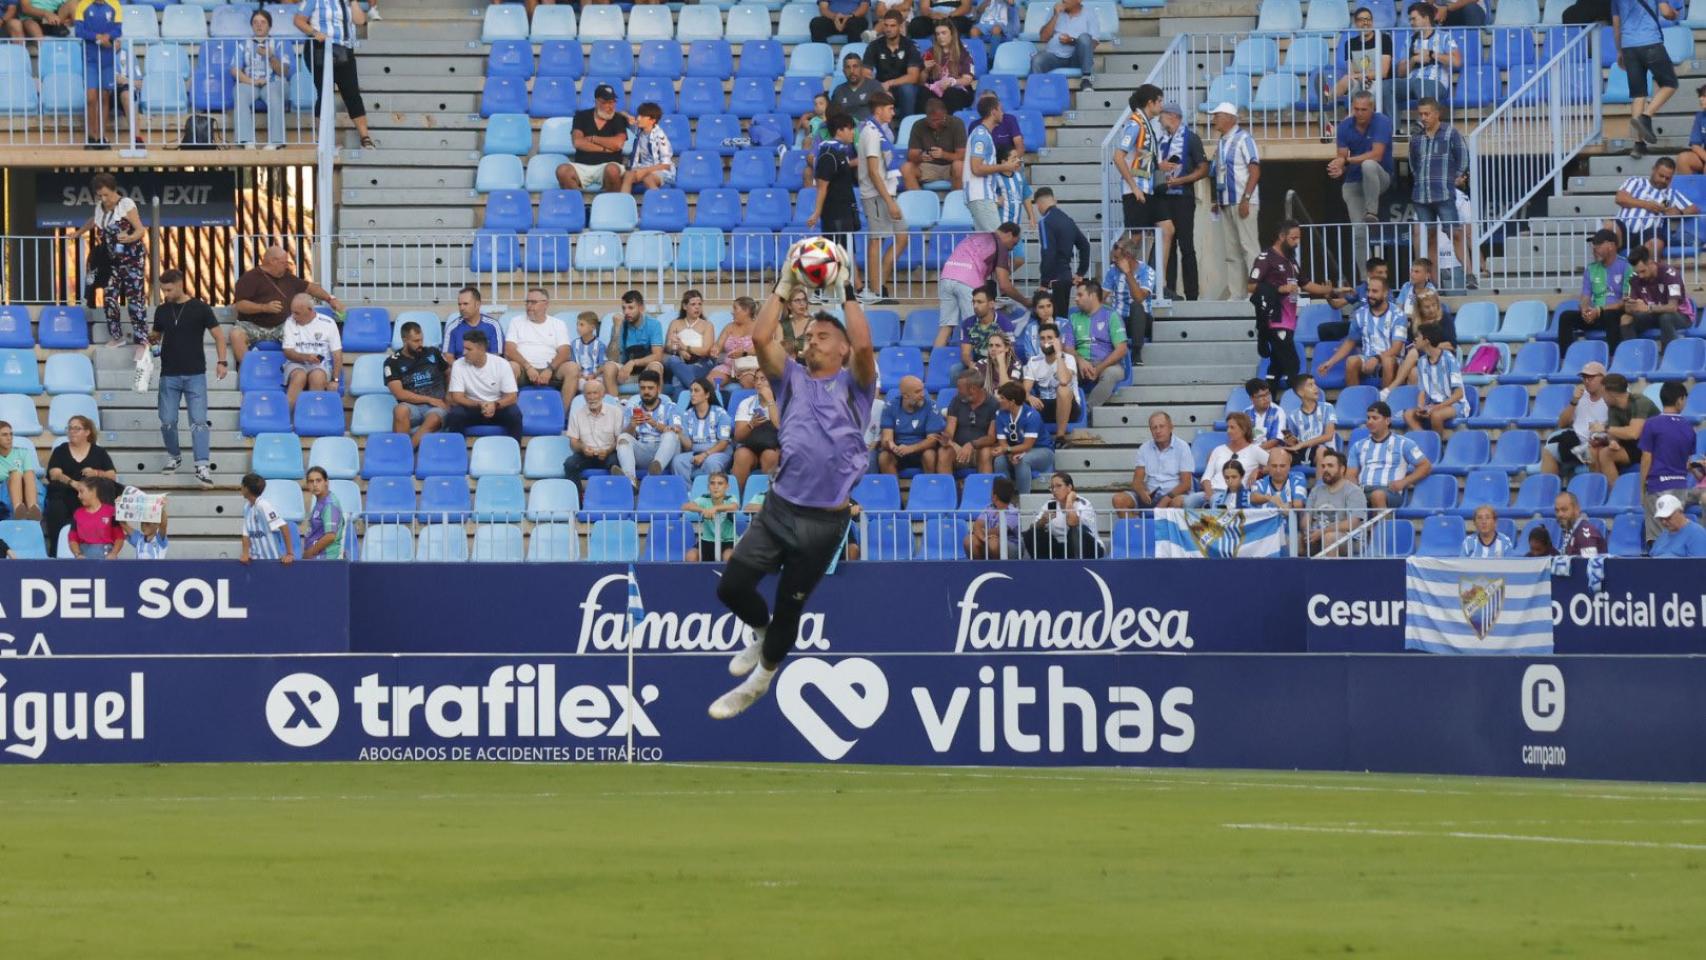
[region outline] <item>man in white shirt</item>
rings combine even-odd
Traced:
[[[1580,372],[1581,381],[1573,391],[1572,400],[1561,412],[1558,423],[1559,430],[1548,438],[1542,448],[1541,472],[1559,475],[1572,471],[1574,467],[1586,465],[1590,457],[1590,440],[1593,433],[1605,430],[1609,419],[1609,406],[1604,392],[1605,366],[1597,361],[1591,361],[1583,366]]]
[[[517,383],[533,387],[552,387],[560,390],[565,406],[572,402],[577,386],[568,375],[571,356],[571,340],[568,328],[561,320],[549,314],[549,298],[544,290],[536,287],[528,290],[525,299],[525,316],[511,322],[503,351]]]
[[[1248,294],[1243,283],[1255,260],[1262,252],[1257,233],[1261,168],[1259,151],[1253,136],[1241,126],[1236,105],[1223,102],[1214,108],[1210,121],[1219,137],[1213,168],[1213,196],[1212,217],[1217,219],[1223,266],[1223,276],[1228,300],[1244,300]]]
[[[1061,67],[1077,67],[1081,72],[1081,89],[1093,89],[1091,77],[1094,69],[1094,53],[1096,40],[1092,15],[1083,7],[1082,0],[1061,0],[1049,22],[1040,30],[1039,37],[1045,47],[1033,56],[1031,70],[1032,74],[1045,73]]]
[[[299,294],[290,301],[291,316],[284,326],[281,344],[285,359],[283,374],[289,408],[293,411],[301,390],[337,390],[343,364],[340,332],[333,321],[315,311],[313,300],[308,294]]]
[[[1038,329],[1039,353],[1029,358],[1021,372],[1030,405],[1048,420],[1056,423],[1056,444],[1064,442],[1068,436],[1068,424],[1081,413],[1081,403],[1078,399],[1076,381],[1077,373],[1072,352],[1062,349],[1058,325],[1045,322]]]
[[[487,338],[483,331],[471,330],[463,339],[464,356],[451,367],[448,388],[449,411],[444,428],[444,432],[463,433],[474,427],[497,427],[519,442],[522,435],[522,417],[517,405],[518,387],[510,364],[489,355]]]
[[[581,487],[584,471],[591,469],[613,470],[620,466],[616,453],[619,439],[624,427],[625,412],[618,403],[608,402],[602,381],[590,380],[582,387],[581,394],[584,403],[574,408],[568,419],[567,432],[573,452],[564,462],[565,477]]]
[[[898,203],[899,173],[891,164],[896,146],[891,132],[895,111],[893,97],[884,92],[870,97],[871,118],[860,125],[856,140],[861,210],[867,236],[865,262],[866,289],[858,295],[862,303],[886,302],[882,292],[896,262],[906,249],[909,239],[905,221]],[[882,249],[884,237],[892,238],[893,246],[883,253]]]

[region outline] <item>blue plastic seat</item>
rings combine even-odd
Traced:
[[[978,78],[976,97],[980,98],[987,92],[994,93],[1003,105],[1021,105],[1021,89],[1018,79],[1010,76],[986,74]]]
[[[743,227],[778,231],[790,222],[793,215],[788,190],[775,187],[765,187],[752,190],[748,195],[747,208],[742,223]]]
[[[908,376],[916,376],[923,380],[926,371],[919,352],[915,347],[903,345],[882,349],[878,356],[878,366],[884,386],[888,389],[898,385],[902,379]]]
[[[244,436],[252,436],[265,432],[285,433],[291,431],[291,417],[285,393],[275,385],[275,389],[244,392],[239,415],[239,427]]]
[[[484,155],[505,154],[524,156],[532,151],[533,144],[531,122],[524,112],[494,114],[490,117],[482,141],[482,151]]]
[[[454,521],[447,523],[435,523],[420,530],[417,537],[415,558],[416,562],[466,562],[469,558],[467,534],[461,522]]]
[[[526,231],[532,224],[532,202],[530,194],[523,190],[499,190],[488,193],[483,227],[486,231],[516,233]]]
[[[926,391],[934,394],[953,387],[952,373],[959,363],[960,355],[959,347],[951,345],[931,348],[926,368],[925,385]],[[911,352],[911,348],[899,348]]]
[[[1487,434],[1470,430],[1459,430],[1450,437],[1439,463],[1434,466],[1434,472],[1452,476],[1462,476],[1487,464],[1490,453],[1490,442]]]
[[[1301,77],[1288,73],[1273,73],[1261,77],[1249,106],[1252,112],[1280,112],[1293,110],[1299,99]]]
[[[739,119],[732,114],[724,113],[712,113],[700,117],[695,128],[694,143],[695,150],[714,151],[723,157],[732,157],[739,147],[736,142],[744,139]]]
[[[722,163],[716,151],[698,150],[682,151],[677,160],[677,187],[688,193],[695,193],[723,186]]]
[[[679,42],[671,40],[648,40],[640,43],[634,66],[636,76],[676,80],[684,75],[684,50]]]
[[[677,232],[685,228],[688,218],[686,195],[684,191],[674,188],[664,188],[655,190],[648,190],[644,196],[639,210],[638,229],[650,231]]]
[[[1632,382],[1643,378],[1658,366],[1658,345],[1654,341],[1638,338],[1623,341],[1618,347],[1607,372],[1622,374]]]
[[[1555,499],[1560,491],[1560,479],[1556,474],[1534,473],[1525,477],[1511,506],[1501,511],[1501,515],[1519,519],[1530,516],[1541,515],[1550,516],[1553,511]],[[1559,542],[1554,538],[1554,545]]]
[[[1591,361],[1606,364],[1609,360],[1607,344],[1601,340],[1579,340],[1573,342],[1566,353],[1555,377],[1548,377],[1548,382],[1574,382],[1579,380],[1581,368]]]
[[[40,435],[44,429],[39,420],[34,401],[27,396],[15,394],[0,394],[0,420],[4,420],[12,425],[15,436],[31,437]]]
[[[1507,308],[1500,328],[1486,338],[1497,342],[1520,343],[1535,339],[1545,330],[1549,317],[1549,312],[1545,303],[1537,300],[1524,300],[1512,304]],[[1457,326],[1461,336],[1461,318]]]
[[[530,27],[526,11],[515,6],[504,4],[495,4],[487,7],[485,11],[482,31],[482,42],[490,44],[506,40],[525,40],[529,38]]]
[[[750,119],[760,114],[772,112],[776,110],[776,95],[774,82],[771,78],[751,77],[736,77],[733,82],[728,104],[728,111],[741,118]]]
[[[491,45],[487,55],[486,72],[487,77],[502,76],[529,79],[534,75],[534,59],[531,45],[528,41],[516,39],[499,41]]]
[[[578,80],[585,72],[585,60],[582,46],[577,41],[567,40],[549,40],[540,44],[540,48],[537,75],[541,77],[552,76]]]
[[[32,348],[36,345],[27,308],[17,305],[0,306],[0,349]]]
[[[857,482],[852,492],[852,498],[865,512],[889,512],[901,510],[901,498],[897,476],[882,474],[866,474]]]
[[[714,227],[727,231],[732,230],[739,225],[741,216],[741,200],[739,190],[719,187],[702,191],[699,196],[693,222],[696,227]]]
[[[1417,551],[1418,557],[1451,558],[1460,556],[1465,531],[1462,519],[1454,515],[1428,515],[1423,523]]]
[[[1366,384],[1343,388],[1335,405],[1338,420],[1341,424],[1352,425],[1360,425],[1365,418],[1368,406],[1379,399],[1377,388]]]
[[[1568,383],[1550,383],[1540,389],[1528,414],[1517,421],[1518,427],[1548,429],[1557,427],[1560,416],[1571,401],[1574,387]]]
[[[362,559],[367,562],[381,562],[406,563],[414,560],[415,542],[412,528],[404,523],[371,523],[367,526],[361,547]]]
[[[1536,341],[1525,344],[1516,354],[1509,369],[1497,377],[1501,384],[1533,384],[1556,378],[1558,374],[1559,360],[1558,344],[1550,341]]]
[[[414,469],[414,449],[409,435],[395,432],[382,432],[369,435],[364,452],[361,474],[364,479],[371,480],[382,477],[411,477]],[[372,488],[370,484],[369,495],[371,500]]]
[[[1608,536],[1607,547],[1612,557],[1636,558],[1642,557],[1645,551],[1644,518],[1640,512],[1632,511],[1618,515]]]
[[[529,103],[526,78],[512,76],[492,76],[485,79],[481,95],[480,108],[481,116],[489,118],[505,114],[523,114],[527,112]]]
[[[1030,63],[1037,49],[1034,43],[1017,39],[1004,42],[996,47],[988,73],[1018,77],[1031,76]]]
[[[675,37],[682,42],[712,41],[721,42],[724,32],[721,8],[714,4],[692,4],[682,6],[678,12]]]
[[[898,561],[915,559],[915,545],[910,521],[906,516],[868,515],[861,526],[868,531],[868,541],[865,545],[865,558],[874,561]]]
[[[687,77],[681,82],[678,92],[678,110],[688,118],[697,119],[705,116],[725,112],[725,103],[720,80],[702,77]]]
[[[469,475],[477,479],[493,476],[520,476],[522,466],[520,445],[509,436],[480,436],[475,441],[469,459]],[[523,393],[537,393],[553,391],[528,390]]]
[[[587,231],[579,236],[575,245],[574,259],[577,270],[592,272],[608,272],[620,269],[623,261],[623,243],[616,234],[605,231]]]
[[[1503,471],[1482,467],[1468,472],[1463,493],[1458,507],[1454,511],[1459,517],[1470,517],[1481,505],[1491,505],[1502,516],[1508,515],[1510,501],[1509,478]]]
[[[689,226],[679,234],[676,251],[676,265],[678,269],[692,271],[705,271],[719,268],[725,258],[725,232],[719,228],[693,227]]]
[[[415,477],[422,478],[437,476],[465,476],[468,472],[468,453],[465,438],[458,434],[429,434],[422,437],[416,458]]]
[[[1032,75],[1026,81],[1022,105],[1024,109],[1035,110],[1047,117],[1060,116],[1071,108],[1071,94],[1068,77],[1053,73]]]
[[[589,75],[613,81],[621,81],[629,79],[634,75],[634,48],[625,41],[600,40],[590,44],[586,64],[586,70]]]
[[[629,270],[647,272],[658,272],[664,270],[670,263],[669,248],[669,240],[663,233],[656,231],[636,231],[629,236],[626,245],[624,262]]]
[[[310,449],[308,463],[311,468],[317,466],[325,470],[331,480],[353,480],[360,474],[360,454],[355,441],[351,437],[326,436],[315,439]]]
[[[471,510],[470,495],[466,476],[433,476],[423,479],[417,517],[424,523],[459,523],[467,520]]]
[[[578,108],[574,81],[570,78],[557,76],[540,76],[535,79],[531,97],[528,102],[527,112],[532,118],[571,117]]]
[[[827,77],[835,72],[835,53],[827,43],[798,43],[794,48],[784,75],[792,77]]]
[[[942,561],[961,560],[966,559],[965,541],[970,531],[969,521],[946,516],[935,516],[927,520],[923,527],[919,549],[916,555],[918,559]]]
[[[580,190],[566,190],[558,188],[541,192],[537,217],[537,226],[542,229],[577,234],[586,228],[586,206],[583,195]]]
[[[525,175],[521,159],[517,156],[506,154],[495,154],[482,157],[478,163],[475,188],[477,192],[488,193],[499,190],[519,190],[525,186]]]
[[[570,481],[559,476],[536,480],[529,492],[526,507],[527,519],[534,522],[549,521],[571,521],[580,509],[579,489]]]
[[[539,437],[560,434],[565,430],[566,416],[561,394],[554,390],[539,390],[529,389],[519,392],[517,405],[521,410],[523,418],[523,435],[530,437]],[[558,458],[559,470],[562,458]]]
[[[1419,430],[1417,431],[1409,431],[1406,435],[1421,451],[1423,456],[1431,463],[1439,462],[1442,447],[1439,435],[1431,430]]]
[[[470,248],[468,268],[474,273],[507,272],[516,270],[521,255],[519,235],[510,230],[476,229]]]
[[[870,329],[873,343],[878,349],[897,345],[899,341],[901,324],[899,315],[895,311],[884,309],[867,310],[867,323]]]
[[[1645,375],[1648,380],[1656,382],[1676,382],[1706,378],[1706,340],[1690,337],[1676,339],[1665,348],[1663,357],[1656,370],[1651,370]],[[50,383],[49,392],[53,391]]]
[[[1584,511],[1590,511],[1604,504],[1608,494],[1608,482],[1603,474],[1590,471],[1581,471],[1572,477],[1566,489],[1577,498],[1580,506]]]
[[[626,477],[603,475],[584,477],[585,487],[582,498],[583,518],[595,520],[609,516],[630,514],[634,510],[635,492],[631,483]]]
[[[770,10],[765,4],[758,2],[735,3],[727,12],[724,35],[730,41],[736,43],[755,40],[768,40],[772,35]]]
[[[89,347],[88,322],[83,306],[49,306],[42,309],[39,316],[38,342],[41,347],[50,349],[80,350]]]
[[[49,395],[69,394],[92,394],[95,389],[95,372],[89,357],[82,354],[53,354],[47,358],[43,371],[43,386]]]
[[[391,331],[390,313],[385,307],[352,307],[347,310],[341,337],[344,350],[349,353],[380,352],[388,349]],[[249,353],[246,358],[259,355],[257,353]]]
[[[632,521],[611,519],[595,522],[589,533],[587,549],[587,559],[594,562],[636,562],[639,558],[638,526]]]
[[[1471,301],[1462,305],[1455,319],[1455,329],[1460,342],[1464,344],[1476,343],[1491,337],[1499,327],[1499,315],[1497,305],[1490,301]]]
[[[1535,470],[1540,462],[1540,436],[1531,430],[1507,430],[1499,436],[1487,465],[1502,469],[1509,473],[1520,473]]]
[[[44,391],[38,375],[37,361],[33,350],[25,349],[0,349],[0,393],[22,394],[32,396],[40,394]]]
[[[345,427],[341,395],[336,391],[305,390],[298,397],[295,412],[295,433],[310,437],[344,435]]]
[[[673,80],[656,77],[638,77],[631,82],[630,102],[636,112],[642,104],[649,102],[657,104],[666,115],[674,115],[677,108]]]
[[[1526,387],[1512,384],[1494,386],[1488,393],[1478,413],[1464,421],[1464,425],[1473,428],[1503,428],[1513,424],[1527,413],[1529,399]]]
[[[1608,518],[1620,516],[1630,511],[1639,512],[1642,508],[1642,498],[1640,492],[1640,477],[1638,471],[1633,470],[1620,475],[1600,502],[1590,507],[1584,503],[1584,509],[1591,516],[1599,518]],[[1575,485],[1573,481],[1571,485],[1573,491]]]
[[[783,77],[777,101],[777,110],[792,116],[798,116],[813,111],[815,97],[826,91],[822,78],[797,77]]]
[[[678,514],[682,506],[689,498],[689,485],[680,478],[668,473],[642,477],[634,509],[639,513]]]
[[[951,513],[957,509],[958,495],[954,478],[946,474],[918,474],[912,478],[906,501],[906,509],[915,515],[935,513]]]
[[[524,558],[522,527],[512,523],[498,522],[476,526],[470,558],[475,562],[499,562],[508,563],[521,562]]]
[[[301,480],[305,475],[302,442],[297,434],[285,432],[279,433],[261,433],[255,437],[250,460],[250,470],[267,479]]]
[[[624,233],[633,231],[638,226],[638,209],[634,198],[631,194],[613,193],[600,193],[593,198],[588,224],[590,229]]]
[[[690,43],[686,50],[684,72],[686,77],[720,79],[736,76],[731,49],[728,41],[718,40],[696,40]],[[751,55],[752,43],[743,50],[743,60]],[[764,74],[752,74],[752,76],[764,76]],[[768,74],[773,79],[776,74]]]

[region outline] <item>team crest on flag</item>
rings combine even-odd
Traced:
[[[1235,556],[1243,538],[1242,513],[1233,510],[1220,513],[1203,511],[1187,515],[1187,526],[1198,546],[1199,553],[1204,556]]]
[[[1155,556],[1166,558],[1201,557],[1219,558],[1279,556],[1283,553],[1286,537],[1286,519],[1279,511],[1269,508],[1224,511],[1170,508],[1155,511]]]
[[[1484,640],[1493,632],[1502,609],[1505,593],[1505,580],[1501,578],[1477,577],[1462,577],[1459,581],[1459,598],[1461,607],[1471,629],[1478,640]]]

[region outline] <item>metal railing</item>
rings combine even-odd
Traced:
[[[110,145],[129,155],[155,148],[256,148],[271,145],[314,143],[314,88],[302,59],[307,41],[274,37],[267,41],[291,74],[260,87],[240,83],[235,74],[243,47],[258,42],[252,39],[215,39],[197,42],[120,38],[110,57],[87,57],[82,40],[47,38],[9,41],[0,57],[0,145],[78,147]],[[253,122],[254,135],[240,129]],[[209,123],[190,122],[199,116]]]
[[[1512,82],[1509,96],[1467,135],[1470,169],[1469,194],[1474,215],[1473,238],[1478,244],[1494,235],[1550,182],[1555,195],[1564,192],[1566,167],[1582,149],[1599,139],[1603,122],[1600,58],[1601,31],[1596,26],[1579,29],[1521,83]],[[1554,31],[1550,36],[1569,36]]]

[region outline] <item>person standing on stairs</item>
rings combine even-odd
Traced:
[[[355,28],[367,24],[367,15],[359,5],[348,0],[301,0],[294,21],[296,27],[310,38],[306,53],[318,96],[325,84],[326,47],[331,46],[332,80],[359,135],[362,149],[373,149],[378,146],[371,136],[360,88],[355,49],[356,41]]]
[[[1617,64],[1627,72],[1631,100],[1630,131],[1636,143],[1636,156],[1658,140],[1651,120],[1678,89],[1677,73],[1665,48],[1662,31],[1680,18],[1678,9],[1663,0],[1613,0],[1611,20],[1618,57]],[[1649,97],[1649,74],[1658,89]]]
[[[204,486],[212,486],[207,371],[204,335],[211,330],[217,356],[216,377],[222,381],[229,375],[226,334],[208,304],[186,292],[183,272],[172,268],[160,276],[161,303],[155,310],[153,336],[158,344],[160,360],[158,407],[162,439],[168,457],[161,472],[169,475],[178,472],[182,454],[178,426],[180,405],[187,405],[192,437],[195,477]]]

